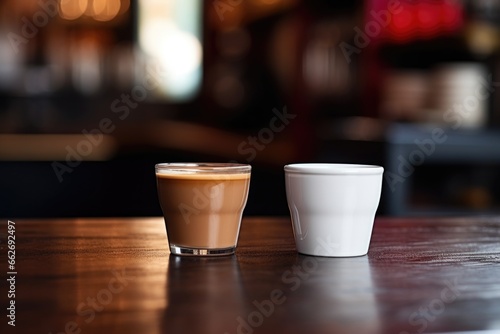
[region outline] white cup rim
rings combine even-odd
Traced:
[[[350,175],[348,174],[364,175],[383,174],[384,168],[380,166],[375,165],[353,164],[329,163],[295,163],[283,166],[286,173],[307,174],[332,175]]]

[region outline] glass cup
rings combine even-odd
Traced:
[[[213,255],[229,255],[235,252],[240,229],[242,215],[248,196],[251,171],[251,166],[244,164],[222,163],[163,163],[155,165],[159,200],[164,216],[171,254],[180,255],[206,256]]]
[[[291,215],[294,236],[298,252],[309,255],[332,257],[342,257],[361,256],[367,254],[371,238],[374,219],[381,195],[383,167],[369,165],[304,163],[285,165],[285,175],[287,199]]]

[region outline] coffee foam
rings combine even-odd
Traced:
[[[218,181],[231,180],[236,180],[249,179],[251,174],[249,173],[200,173],[192,171],[158,171],[155,176],[162,178],[174,179],[195,180],[214,180]]]

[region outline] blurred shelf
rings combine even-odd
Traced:
[[[438,165],[449,166],[451,172],[456,164],[471,165],[489,165],[500,164],[500,131],[490,130],[454,130],[440,125],[432,126],[393,125],[388,128],[386,136],[386,155],[384,191],[387,213],[396,216],[418,214],[423,211],[428,211],[424,208],[413,208],[411,202],[415,172],[423,166]],[[462,214],[467,210],[444,208],[432,212],[444,214]],[[482,212],[482,210],[471,210],[469,212]]]
[[[382,45],[379,51],[381,59],[384,59],[384,63],[396,68],[428,68],[443,62],[472,61],[476,61],[469,49],[463,36],[457,35],[452,36],[446,36],[423,40],[417,40],[404,44],[386,43]]]
[[[463,172],[483,167],[500,165],[500,130],[486,129],[454,130],[444,125],[421,125],[392,123],[375,120],[356,118],[337,122],[323,122],[320,134],[322,145],[318,160],[325,162],[333,162],[377,164],[385,167],[381,208],[379,212],[393,216],[419,215],[425,212],[434,215],[476,214],[500,212],[495,207],[498,203],[492,203],[493,207],[483,209],[469,208],[465,205],[453,203],[449,193],[439,192],[446,185],[440,181],[455,177],[464,182],[466,186],[474,186],[473,179]],[[421,206],[415,199],[416,192],[423,188],[429,195],[425,199],[431,202]],[[500,180],[500,168],[490,168]],[[496,192],[492,197],[499,197]]]

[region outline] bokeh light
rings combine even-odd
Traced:
[[[88,0],[60,0],[60,13],[61,17],[67,20],[75,20],[81,17],[85,12],[87,8],[88,4]]]
[[[126,13],[130,6],[130,0],[60,0],[60,8],[61,18],[68,20],[75,20],[80,18],[85,15],[97,21],[104,22],[113,20],[120,14]]]

